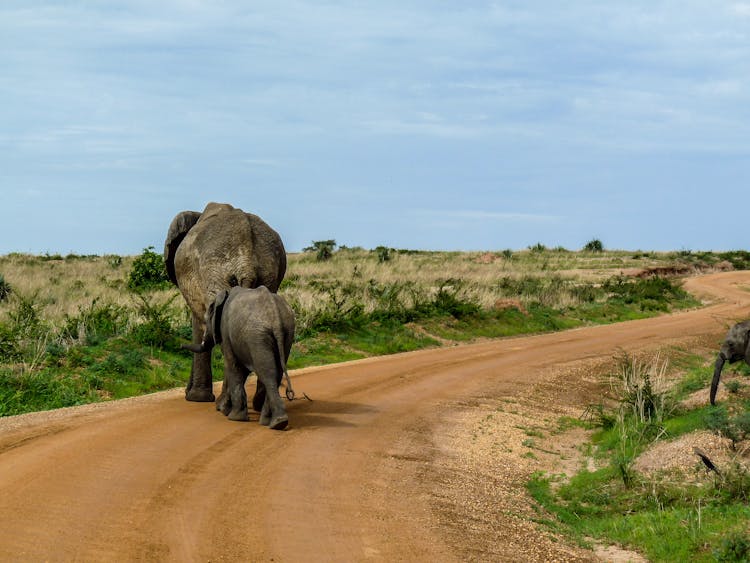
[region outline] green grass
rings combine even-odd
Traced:
[[[310,366],[324,365],[337,362],[361,359],[367,356],[363,352],[354,350],[345,346],[340,340],[333,335],[325,333],[305,338],[296,342],[292,349],[288,363],[288,369],[297,369]]]
[[[685,377],[669,391],[660,391],[670,396],[663,410],[650,420],[642,421],[633,415],[629,396],[623,392],[617,399],[622,407],[619,415],[604,412],[597,420],[615,420],[612,424],[593,433],[587,450],[601,468],[595,471],[582,470],[568,480],[559,475],[535,473],[527,484],[528,491],[537,504],[538,522],[582,545],[588,545],[593,540],[624,545],[644,555],[651,561],[742,561],[750,557],[750,537],[746,531],[750,518],[750,472],[739,464],[722,467],[722,475],[709,474],[699,483],[685,482],[675,477],[648,477],[638,474],[633,468],[634,459],[657,440],[672,440],[686,434],[716,425],[717,409],[707,404],[692,409],[676,408],[677,402],[698,388],[704,389],[712,369],[705,358],[688,352],[672,350],[672,356]],[[739,412],[739,418],[746,407],[744,399],[736,397],[727,412]],[[638,367],[647,373],[646,364],[631,362],[629,366]],[[563,428],[571,428],[573,423],[558,423]],[[701,466],[696,456],[696,468]]]
[[[108,399],[119,399],[171,388],[185,384],[185,374],[190,371],[191,359],[188,354],[135,345],[128,339],[118,336],[92,346],[77,346],[69,349],[63,354],[50,354],[42,367],[33,370],[5,369],[0,370],[0,416],[5,416],[40,410],[71,406]],[[223,363],[220,359],[214,362],[215,378],[220,379],[223,373]]]
[[[652,488],[645,485],[630,489],[617,484],[617,478],[611,469],[581,473],[568,484],[553,493],[551,485],[555,478],[536,474],[528,484],[529,494],[549,515],[538,520],[559,532],[570,536],[583,546],[588,544],[586,538],[593,538],[623,545],[639,551],[651,561],[716,561],[716,553],[720,551],[729,531],[750,520],[750,507],[744,502],[724,502],[699,487],[687,486],[671,490]]]

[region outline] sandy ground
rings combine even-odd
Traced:
[[[702,309],[641,321],[410,353],[292,372],[296,391],[308,393],[314,402],[296,401],[289,406],[290,428],[283,432],[274,432],[255,423],[232,423],[215,411],[212,404],[188,403],[179,389],[135,399],[1,419],[0,429],[0,561],[585,561],[620,557],[615,550],[604,556],[572,546],[533,523],[537,515],[523,487],[530,474],[539,468],[567,470],[575,458],[571,443],[535,446],[536,436],[548,434],[562,416],[579,416],[598,389],[594,371],[621,350],[645,350],[709,337],[719,341],[729,322],[747,317],[750,310],[750,273],[734,272],[690,278],[685,287],[713,303]]]

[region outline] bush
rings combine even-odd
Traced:
[[[129,289],[136,292],[148,290],[165,288],[170,285],[163,257],[153,251],[153,246],[144,249],[143,253],[135,259],[128,277],[127,285]]]
[[[16,302],[14,308],[9,312],[8,316],[11,322],[10,329],[19,339],[36,337],[44,333],[46,328],[38,310],[37,299],[37,295],[27,296],[21,296],[16,293]]]
[[[127,323],[128,314],[126,308],[110,303],[98,304],[99,299],[95,298],[87,308],[79,307],[79,315],[73,316],[65,315],[62,335],[72,339],[85,338],[88,344],[94,344],[99,340],[120,334],[124,329]]]
[[[621,276],[616,276],[605,281],[601,288],[608,293],[611,300],[617,300],[627,304],[639,304],[642,310],[649,310],[668,311],[669,303],[674,300],[686,299],[688,295],[683,289],[669,279],[661,277],[656,277],[641,279],[634,279]]]
[[[448,314],[459,320],[469,316],[478,314],[481,310],[480,306],[468,300],[459,298],[459,293],[463,287],[460,281],[449,279],[444,281],[440,286],[432,304],[435,310],[439,313]]]
[[[588,242],[584,245],[584,250],[590,252],[603,252],[604,248],[602,241],[598,239],[593,239]]]
[[[151,300],[147,299],[143,294],[139,294],[138,313],[146,320],[135,326],[132,331],[133,338],[139,343],[164,349],[179,349],[176,335],[172,325],[170,307],[173,301],[178,296],[174,296],[164,304],[156,304]]]

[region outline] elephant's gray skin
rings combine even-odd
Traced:
[[[750,366],[750,320],[739,323],[733,326],[729,331],[723,342],[715,364],[715,368],[710,390],[710,403],[714,405],[719,382],[724,363],[728,361],[731,364],[743,360]]]
[[[258,384],[263,386],[266,392],[259,422],[273,429],[284,429],[288,423],[287,413],[278,392],[282,377],[287,372],[286,365],[294,338],[295,322],[293,310],[281,296],[272,293],[264,286],[252,289],[235,287],[228,291],[221,291],[207,309],[205,322],[206,330],[203,340],[199,346],[191,345],[187,347],[198,354],[220,343],[225,363],[225,389],[217,401],[216,407],[231,420],[248,421],[248,410],[245,383],[250,371],[256,371]]]
[[[259,217],[226,204],[209,203],[203,212],[184,211],[175,216],[169,228],[164,247],[164,258],[169,278],[180,290],[192,314],[193,344],[197,346],[205,330],[204,320],[207,306],[220,291],[236,286],[251,288],[265,285],[272,293],[277,291],[286,271],[286,254],[280,236]],[[211,348],[194,355],[189,382],[186,388],[186,399],[190,401],[214,401],[211,367]],[[264,401],[262,394],[257,393],[252,405],[258,410]]]

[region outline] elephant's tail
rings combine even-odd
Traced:
[[[274,338],[276,342],[279,359],[282,370],[282,376],[285,380],[286,389],[285,394],[288,400],[290,401],[294,400],[295,395],[287,368],[285,354],[285,341],[283,332],[278,329],[274,331]]]

